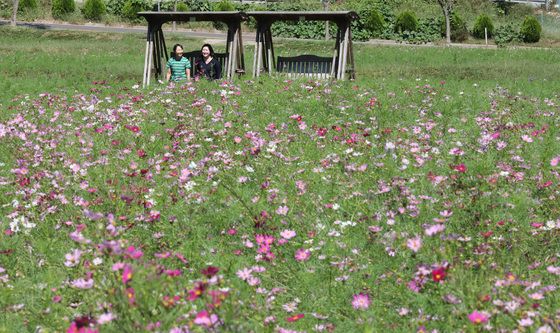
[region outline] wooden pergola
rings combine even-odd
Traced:
[[[227,35],[226,53],[228,54],[225,67],[223,72],[226,78],[231,79],[237,71],[244,71],[245,69],[243,50],[243,44],[241,32],[241,22],[248,19],[247,14],[238,11],[219,12],[141,12],[137,15],[144,17],[148,23],[147,41],[146,45],[144,69],[143,84],[144,88],[150,84],[151,71],[153,67],[157,78],[164,75],[165,65],[169,57],[162,28],[163,23],[175,21],[180,22],[196,22],[201,21],[222,22],[228,26]]]
[[[261,72],[268,72],[270,75],[275,67],[275,60],[271,29],[272,24],[277,21],[329,21],[333,22],[338,26],[330,73],[330,77],[344,81],[346,73],[351,80],[355,78],[354,58],[353,53],[351,30],[351,22],[359,18],[358,14],[353,11],[319,11],[315,12],[309,11],[257,11],[247,13],[249,16],[254,17],[257,23],[256,43],[253,70],[253,77],[259,77]],[[349,67],[347,71],[347,64]]]

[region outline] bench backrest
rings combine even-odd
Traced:
[[[297,76],[321,78],[328,78],[331,72],[333,59],[330,57],[321,57],[313,55],[298,55],[300,56],[288,57],[278,57],[277,62],[277,72],[282,73],[286,73],[290,76]]]
[[[214,57],[220,64],[222,69],[222,73],[226,73],[226,66],[229,53],[214,53]],[[190,51],[190,52],[183,53],[183,57],[187,58],[191,64],[191,66],[194,66],[196,58],[197,58],[201,57],[201,53],[199,49],[194,51]],[[171,52],[171,57],[174,57],[174,52]]]

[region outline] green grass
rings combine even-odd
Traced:
[[[477,332],[484,329],[467,318],[474,310],[489,313],[490,330],[514,331],[529,317],[535,322],[525,330],[554,325],[560,299],[557,275],[548,270],[558,269],[559,244],[558,167],[551,164],[558,155],[558,86],[553,66],[560,52],[554,49],[465,49],[441,47],[381,47],[356,43],[357,81],[334,82],[243,77],[233,83],[202,82],[172,88],[156,83],[147,89],[132,88],[141,81],[145,36],[1,29],[0,37],[0,73],[4,79],[0,84],[0,231],[0,332],[65,332],[75,319],[89,315],[97,320],[108,312],[116,316],[110,323],[94,325],[102,332],[147,331],[159,322],[162,333],[180,326],[195,332],[209,331],[194,321],[203,309],[220,317],[219,332],[278,332],[281,328],[311,332],[316,328],[341,332],[413,332],[422,329],[444,332]],[[332,43],[277,41],[277,56],[310,53],[329,55]],[[275,258],[257,260],[259,234],[276,238],[270,249]],[[198,48],[202,41],[172,35],[166,43],[182,42],[187,50]],[[368,309],[353,309],[352,298],[362,292],[372,299]],[[255,287],[235,274],[246,267],[261,281]],[[76,248],[83,252],[76,267],[65,266],[66,256]],[[91,277],[95,284],[91,289],[72,288],[72,281]],[[446,277],[440,282],[433,281],[432,271],[439,266],[446,267]],[[219,267],[218,279],[205,276],[200,271],[209,266]],[[417,235],[423,244],[416,254],[406,244]],[[293,255],[302,248],[312,252],[308,260],[297,261]],[[443,223],[445,230],[432,236],[425,234],[428,227]],[[123,282],[123,270],[116,263],[132,268],[132,280]],[[287,228],[297,236],[278,243]],[[246,47],[246,62],[250,73],[252,47]],[[127,299],[127,288],[134,288],[135,302]],[[75,240],[77,230],[91,242]],[[130,245],[144,253],[135,259]],[[193,290],[202,285],[204,289],[198,299]],[[417,282],[420,292],[413,292],[411,282]],[[27,231],[23,221],[37,224]],[[458,147],[465,155],[449,154]],[[464,174],[456,169],[464,163]]]
[[[141,82],[145,45],[143,34],[121,34],[44,31],[1,27],[0,50],[3,55],[0,61],[0,72],[5,79],[0,82],[0,100],[7,100],[22,93],[39,93],[52,90],[64,89],[71,93],[86,90],[93,81],[121,82],[130,85]],[[479,49],[415,47],[386,47],[355,44],[357,83],[399,87],[399,81],[418,78],[431,81],[444,80],[453,88],[475,83],[485,88],[494,87],[499,83],[507,88],[515,86],[523,92],[549,95],[555,92],[556,73],[553,69],[559,61],[560,49],[535,50],[531,49]],[[276,55],[291,55],[311,52],[327,56],[332,54],[333,43],[318,42],[277,41],[276,45]],[[180,41],[188,49],[197,49],[201,41],[178,35],[171,35],[167,41],[168,46]],[[245,46],[246,72],[251,73],[253,47]],[[244,79],[250,79],[250,74]]]

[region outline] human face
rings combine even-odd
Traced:
[[[178,46],[175,51],[175,54],[178,56],[182,56],[184,51],[183,50],[180,46]]]
[[[205,46],[206,47],[203,47],[201,51],[202,55],[204,58],[208,58],[210,56],[210,52],[209,48]]]

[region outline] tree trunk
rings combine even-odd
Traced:
[[[19,0],[13,0],[13,10],[10,25],[14,27],[16,26],[16,22],[18,9],[19,5]]]
[[[451,28],[450,15],[451,11],[447,8],[446,9],[445,7],[444,12],[446,23],[446,40],[447,44],[450,44],[451,42]]]

